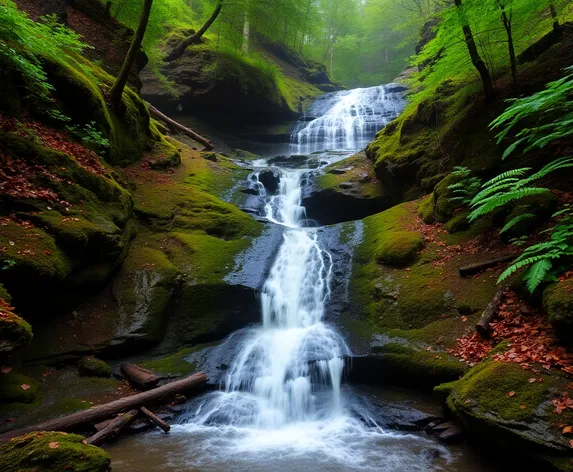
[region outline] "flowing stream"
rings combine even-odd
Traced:
[[[343,382],[345,364],[351,353],[340,333],[326,321],[325,307],[330,296],[334,258],[320,246],[320,228],[306,227],[305,210],[301,205],[303,181],[321,170],[282,168],[277,194],[268,196],[262,184],[258,186],[265,201],[264,215],[271,223],[284,226],[283,240],[261,293],[262,325],[240,331],[236,353],[220,389],[192,401],[187,412],[167,439],[156,432],[120,442],[121,455],[114,456],[114,470],[217,471],[299,471],[313,470],[336,471],[478,471],[483,469],[459,466],[459,455],[421,435],[405,434],[384,430],[371,418],[368,403],[361,402]],[[298,153],[340,149],[359,150],[387,121],[398,114],[404,105],[400,93],[386,93],[384,86],[326,95],[311,110],[317,118],[302,120],[292,135],[292,149]],[[329,161],[342,158],[339,153],[325,158]]]

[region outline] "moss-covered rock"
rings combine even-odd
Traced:
[[[527,198],[520,200],[518,205],[513,208],[505,218],[504,226],[510,223],[516,218],[522,218],[518,223],[513,225],[509,230],[504,233],[504,236],[509,239],[531,234],[552,216],[557,209],[558,203],[556,196],[548,192],[548,193]],[[529,216],[523,220],[524,215]]]
[[[13,312],[10,306],[6,302],[4,298],[0,297],[0,353],[8,353],[18,349],[23,346],[29,344],[32,338],[32,329],[29,323]]]
[[[315,188],[311,194],[303,199],[303,205],[306,210],[308,218],[313,219],[327,225],[361,219],[389,208],[394,203],[389,194],[383,187],[374,174],[372,161],[367,158],[363,151],[353,156],[335,163],[325,168],[323,173],[318,176],[315,181]]]
[[[424,223],[428,224],[432,224],[436,222],[436,218],[434,206],[434,194],[432,193],[425,198],[421,201],[418,207],[418,215]]]
[[[486,107],[481,100],[479,88],[473,84],[465,86],[446,81],[434,89],[425,91],[421,99],[410,104],[399,117],[378,133],[374,141],[367,149],[368,156],[374,161],[376,173],[384,185],[396,196],[413,199],[421,194],[433,191],[436,182],[449,170],[459,164],[480,172],[492,169],[496,162],[501,160],[501,148],[497,146],[489,130],[489,123],[498,115],[502,108]]]
[[[471,224],[468,218],[470,213],[466,211],[462,211],[449,220],[443,227],[451,234],[457,233],[461,231],[467,230]]]
[[[92,356],[85,356],[79,361],[78,366],[78,371],[80,376],[97,377],[109,378],[112,374],[112,370],[110,366],[105,362]]]
[[[52,472],[70,470],[78,472],[109,472],[111,460],[108,454],[99,447],[87,445],[83,436],[57,432],[38,432],[15,438],[8,443],[0,446],[0,464],[5,472]]]
[[[389,231],[382,236],[378,244],[376,251],[376,260],[380,263],[395,267],[403,267],[413,262],[417,259],[419,251],[425,246],[424,238],[421,233],[412,231]]]
[[[460,380],[443,388],[444,391],[451,390],[447,399],[448,407],[470,432],[477,434],[499,447],[514,448],[539,460],[553,462],[552,458],[566,457],[570,450],[568,440],[561,432],[560,424],[570,424],[573,419],[573,414],[565,412],[561,415],[555,415],[552,400],[564,390],[569,379],[556,372],[544,371],[538,375],[534,375],[531,370],[525,370],[519,364],[499,362],[490,359],[482,362],[472,369]],[[558,467],[547,470],[571,470],[570,466],[564,468]]]
[[[29,405],[34,404],[40,401],[40,393],[37,383],[31,378],[21,374],[11,372],[7,374],[0,374],[0,403],[9,404],[25,404]]]
[[[551,323],[555,329],[556,334],[565,341],[570,343],[573,342],[573,279],[568,279],[551,285],[544,291],[543,298],[543,305]]]

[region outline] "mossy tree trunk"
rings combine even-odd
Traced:
[[[454,0],[455,7],[459,9],[462,22],[462,28],[464,35],[466,44],[474,67],[478,70],[483,86],[486,100],[491,101],[495,96],[495,92],[492,79],[488,69],[485,63],[480,56],[477,47],[472,31],[468,21],[463,12],[463,5],[462,0]]]
[[[206,22],[201,28],[201,29],[191,36],[187,38],[177,45],[166,58],[166,61],[170,62],[175,60],[182,56],[188,46],[198,43],[207,30],[209,29],[218,17],[222,10],[223,4],[223,0],[220,0],[212,14]]]
[[[129,75],[132,69],[141,46],[149,20],[150,15],[153,2],[153,0],[145,0],[143,5],[141,17],[137,28],[119,74],[110,91],[111,102],[116,109],[120,106],[124,89],[127,83]]]

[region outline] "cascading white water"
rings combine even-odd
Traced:
[[[300,122],[292,136],[291,142],[295,147],[298,153],[305,154],[323,150],[344,149],[353,151],[364,148],[374,137],[376,133],[392,120],[397,117],[404,107],[404,100],[401,92],[402,88],[393,84],[338,92],[325,95],[316,101],[307,113],[308,118]]]
[[[425,438],[385,431],[370,416],[370,408],[356,400],[353,405],[351,394],[342,384],[345,360],[351,353],[342,336],[325,321],[325,307],[330,296],[333,259],[321,246],[320,229],[305,227],[305,211],[301,204],[303,181],[316,170],[304,169],[281,169],[279,187],[275,195],[268,196],[260,181],[256,185],[265,201],[264,213],[268,221],[284,226],[283,241],[261,293],[262,325],[237,332],[218,348],[224,349],[227,342],[239,349],[230,365],[222,389],[205,395],[193,401],[183,423],[174,427],[168,441],[163,441],[157,450],[158,436],[147,440],[146,447],[132,452],[140,462],[156,462],[153,467],[143,469],[168,471],[199,470],[223,472],[229,470],[250,472],[326,470],[336,472],[356,471],[415,472],[468,469],[449,468],[450,455],[444,448]],[[321,117],[311,121],[303,121],[291,137],[299,153],[330,149],[356,150],[404,106],[400,94],[387,92],[384,86],[329,95],[311,110]],[[342,158],[341,153],[323,153],[319,160],[329,162]],[[426,453],[428,447],[439,451],[439,463]],[[121,462],[114,462],[114,469],[131,471],[129,463],[122,469]],[[158,466],[156,458],[159,453],[165,462]],[[253,162],[256,167],[265,162]]]

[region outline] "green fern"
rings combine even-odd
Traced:
[[[564,208],[552,216],[558,219],[556,225],[543,232],[549,234],[549,240],[528,247],[501,275],[497,283],[503,282],[522,268],[527,267],[523,275],[527,288],[533,293],[542,283],[554,281],[562,270],[561,265],[573,258],[573,207],[567,204]]]
[[[472,177],[472,171],[466,167],[455,167],[451,175],[459,178],[460,181],[447,187],[455,196],[448,198],[448,201],[454,203],[459,204],[459,207],[467,207],[471,202],[480,189],[482,184],[482,180],[476,177]]]
[[[531,213],[528,213],[517,216],[511,220],[504,226],[500,232],[500,234],[504,234],[505,233],[515,226],[523,221],[529,220],[535,218],[535,215]]]

